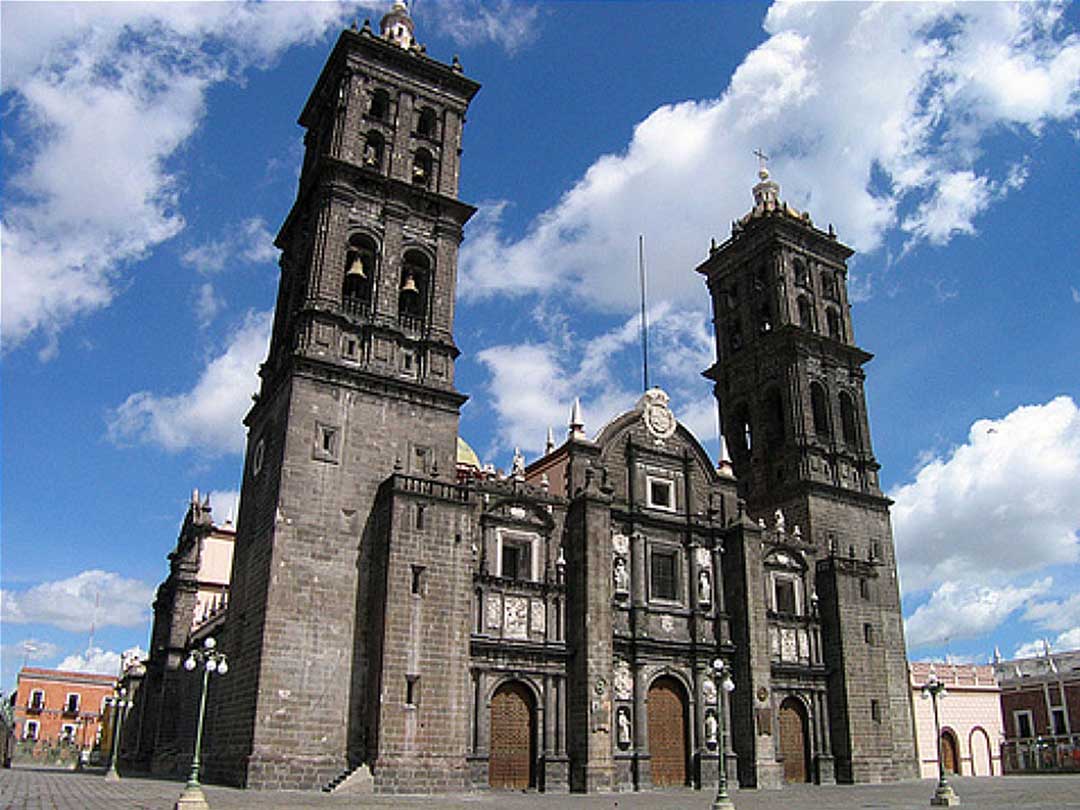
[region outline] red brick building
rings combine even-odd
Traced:
[[[53,745],[62,741],[70,742],[81,749],[91,749],[97,739],[106,697],[112,697],[116,680],[115,676],[26,667],[19,672],[15,706],[15,733],[18,740],[32,740]]]
[[[1001,703],[1005,738],[1002,753],[1005,772],[1060,771],[1080,771],[1080,650],[1062,653],[1045,653],[1037,657],[997,662],[995,668],[1001,691]]]

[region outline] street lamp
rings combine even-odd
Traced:
[[[734,810],[734,805],[728,794],[726,770],[726,748],[725,739],[726,735],[724,705],[722,699],[718,704],[717,711],[719,723],[719,731],[717,743],[718,755],[718,781],[717,792],[710,810]],[[722,658],[718,657],[712,661],[712,667],[715,677],[724,693],[730,694],[735,688],[735,684],[731,676],[731,669]]]
[[[120,776],[117,769],[117,762],[120,751],[119,742],[125,710],[132,703],[127,698],[127,689],[122,687],[117,691],[117,695],[110,700],[113,707],[110,764],[109,768],[105,775],[106,779],[112,781],[120,780]]]
[[[216,640],[212,637],[207,637],[204,641],[203,648],[192,649],[184,663],[185,671],[193,671],[201,664],[203,668],[203,675],[192,765],[188,781],[183,792],[175,805],[175,810],[209,810],[199,781],[200,753],[208,684],[210,674],[215,672],[219,675],[224,675],[229,671],[226,655],[216,649]]]
[[[946,779],[942,748],[942,741],[938,705],[938,700],[947,696],[945,685],[940,681],[935,673],[931,670],[927,682],[921,688],[921,695],[923,699],[931,699],[933,710],[939,776],[936,788],[930,802],[931,806],[953,806],[961,804],[959,798],[948,783]]]

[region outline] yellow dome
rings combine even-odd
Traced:
[[[481,464],[477,455],[470,445],[459,436],[457,440],[457,451],[456,458],[457,464],[467,466],[473,467],[477,469],[481,469]]]

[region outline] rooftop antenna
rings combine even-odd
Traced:
[[[649,390],[648,357],[648,327],[646,307],[646,276],[643,235],[639,235],[638,254],[640,290],[641,298],[641,332],[643,367],[643,383],[645,392]]]

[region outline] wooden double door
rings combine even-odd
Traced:
[[[785,782],[810,782],[808,718],[804,705],[797,698],[788,697],[781,704],[779,712],[779,746],[783,764],[783,773]]]
[[[688,784],[688,706],[685,691],[680,683],[672,677],[664,676],[656,680],[649,689],[647,698],[648,736],[652,782],[655,787],[682,786]]]
[[[536,749],[536,718],[535,703],[529,690],[519,682],[510,682],[499,687],[492,698],[490,712],[489,784],[494,788],[521,790],[536,786],[535,771]]]

